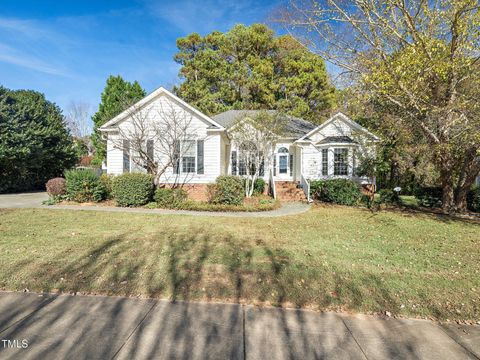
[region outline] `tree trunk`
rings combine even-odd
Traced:
[[[444,186],[443,184],[442,204],[442,208],[443,212],[448,213],[455,211],[455,207],[454,196],[453,186],[450,184],[445,184]]]
[[[471,183],[470,186],[466,187],[464,186],[458,189],[457,190],[455,198],[455,210],[458,212],[466,212],[467,210],[467,196],[471,186]]]
[[[443,191],[442,196],[442,208],[443,212],[448,213],[455,211],[455,198],[454,194],[453,177],[447,161],[441,166],[440,173],[440,178],[442,186]]]
[[[463,165],[458,179],[457,186],[455,190],[455,210],[458,212],[467,212],[467,199],[468,193],[472,187],[475,181],[476,177],[480,171],[480,160],[477,154],[477,148],[471,148],[466,153],[463,158]]]

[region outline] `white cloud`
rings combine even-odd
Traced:
[[[24,53],[14,49],[7,45],[0,43],[0,61],[23,67],[27,68],[44,73],[53,75],[70,76],[65,70],[47,63],[26,53]]]
[[[198,32],[203,34],[215,30],[225,30],[237,23],[242,22],[250,22],[253,20],[260,21],[264,19],[258,18],[259,14],[264,13],[265,5],[261,5],[257,2],[252,0],[239,1],[219,0],[208,0],[204,1],[192,0],[182,0],[174,2],[158,2],[154,3],[150,2],[145,3],[151,14],[171,24],[184,33]]]

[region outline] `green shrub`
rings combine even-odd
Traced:
[[[208,186],[207,190],[208,194],[209,202],[215,204],[219,204],[240,205],[244,198],[244,183],[242,178],[234,176],[224,175],[226,176],[219,176],[216,180],[216,184]]]
[[[382,189],[377,193],[379,196],[379,202],[383,204],[398,204],[400,203],[400,199],[397,192],[393,190],[389,189]]]
[[[112,194],[118,205],[123,207],[130,206],[139,206],[144,205],[150,201],[152,197],[154,188],[153,179],[152,175],[141,173],[125,173],[114,178],[112,184]]]
[[[155,192],[155,201],[159,207],[174,208],[180,204],[186,201],[188,196],[187,192],[181,188],[157,188]]]
[[[467,197],[467,203],[468,209],[474,212],[480,212],[480,186],[476,186],[470,190]]]
[[[70,200],[80,202],[90,202],[92,201],[97,202],[105,199],[106,191],[95,172],[90,169],[74,169],[65,171],[66,187],[66,197]]]
[[[263,194],[265,187],[266,184],[264,179],[263,178],[259,178],[255,180],[253,194],[255,195],[259,195]]]
[[[344,205],[350,205],[348,206],[356,205],[362,200],[362,193],[358,184],[348,179],[331,179],[329,180],[315,180],[310,183],[311,196],[315,199],[320,201]]]
[[[272,199],[270,200],[265,200],[261,199],[257,204],[243,204],[239,205],[225,204],[215,204],[207,202],[199,202],[191,200],[187,200],[181,203],[174,208],[180,210],[200,211],[223,212],[247,212],[268,211],[276,209],[280,207],[280,203],[277,201]]]
[[[423,187],[415,189],[415,197],[417,198],[419,205],[426,207],[442,207],[442,196],[443,192],[441,187]]]
[[[104,174],[101,175],[99,179],[105,190],[105,198],[107,199],[111,199],[113,195],[112,194],[113,175],[108,175],[104,173]]]

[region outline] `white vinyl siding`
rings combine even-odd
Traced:
[[[174,108],[178,114],[184,114],[189,117],[190,124],[189,125],[192,139],[204,141],[204,174],[193,173],[181,174],[174,174],[173,167],[170,167],[159,181],[166,183],[182,182],[189,183],[212,183],[221,173],[221,159],[220,155],[221,141],[221,133],[217,131],[208,129],[212,126],[197,115],[188,111],[178,104],[166,96],[160,96],[147,105],[144,111],[148,112],[148,121],[155,122],[156,118],[163,109],[169,109]],[[121,149],[117,149],[114,145],[118,143],[118,136],[114,133],[108,133],[107,148],[107,173],[117,175],[122,174],[123,170],[123,153]],[[126,132],[131,125],[127,118],[118,125]],[[154,156],[157,160],[162,156],[155,152]]]

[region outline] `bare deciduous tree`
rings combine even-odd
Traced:
[[[352,86],[358,86],[366,101],[374,101],[380,109],[395,119],[394,126],[402,126],[422,135],[430,147],[443,189],[443,206],[445,211],[464,211],[466,207],[466,195],[480,169],[480,55],[480,6],[477,0],[439,1],[411,0],[407,1],[399,0],[371,1],[359,0],[292,0],[281,14],[280,20],[299,40],[330,62],[341,68],[349,77]]]
[[[153,175],[155,183],[167,182],[177,186],[182,185],[190,180],[196,171],[191,169],[181,169],[190,165],[181,163],[185,156],[194,150],[196,135],[191,127],[193,117],[190,113],[179,108],[172,104],[159,103],[155,106],[142,108],[135,105],[128,108],[127,120],[118,127],[118,134],[112,138],[114,148],[127,152],[135,166],[139,169]]]
[[[67,113],[65,117],[66,122],[69,129],[72,135],[82,141],[88,149],[88,153],[92,154],[94,150],[90,138],[92,131],[93,127],[93,123],[91,120],[91,113],[92,109],[91,105],[85,102],[78,102],[72,101],[69,105],[67,109]]]
[[[246,197],[252,197],[254,189],[254,184],[261,174],[273,164],[273,160],[275,145],[284,132],[285,126],[285,119],[281,114],[275,113],[274,114],[264,111],[262,111],[257,114],[252,116],[240,116],[229,132],[232,141],[237,150],[239,164],[245,170],[245,174],[239,174],[245,178],[245,193]]]

